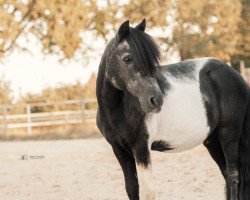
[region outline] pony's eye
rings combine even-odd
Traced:
[[[125,64],[129,64],[132,63],[133,59],[129,56],[127,56],[122,59]]]

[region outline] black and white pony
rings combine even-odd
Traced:
[[[202,58],[187,60],[174,64],[159,67],[160,55],[159,48],[151,37],[145,33],[146,22],[144,20],[134,28],[129,26],[129,21],[125,21],[120,27],[115,37],[109,42],[101,59],[97,81],[97,93],[98,105],[97,124],[102,134],[111,145],[116,156],[123,170],[127,194],[130,200],[147,199],[154,200],[156,195],[153,184],[151,168],[150,150],[166,152],[178,152],[190,149],[202,143],[206,146],[210,154],[218,165],[226,181],[227,195],[227,200],[250,200],[250,95],[249,88],[244,80],[237,72],[222,61],[212,58]]]

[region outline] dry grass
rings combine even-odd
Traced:
[[[85,124],[72,125],[62,126],[53,126],[38,128],[33,128],[32,131],[32,135],[30,136],[27,135],[27,130],[26,128],[20,129],[10,130],[5,134],[0,134],[0,140],[5,141],[10,141],[31,140],[52,140],[73,139],[94,138],[100,137],[101,135],[98,129],[94,123],[87,123]]]

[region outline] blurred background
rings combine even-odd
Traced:
[[[249,73],[247,69],[250,65],[250,0],[244,0],[146,0],[100,0],[96,1],[92,0],[0,0],[0,85],[1,139],[11,139],[32,137],[33,138],[82,137],[97,136],[98,132],[94,124],[96,106],[95,97],[95,81],[99,62],[107,42],[113,37],[120,24],[129,18],[133,26],[146,17],[148,27],[146,31],[155,38],[160,45],[164,55],[164,63],[169,63],[190,58],[208,56],[215,57],[228,63],[239,71],[247,79]]]
[[[137,25],[144,17],[147,21],[147,32],[155,38],[159,44],[163,53],[163,64],[171,63],[186,59],[206,56],[215,57],[224,61],[240,72],[246,81],[250,82],[250,0],[111,0],[0,0],[0,178],[0,193],[1,199],[38,199],[98,199],[126,199],[122,171],[109,146],[101,136],[95,124],[96,111],[97,107],[95,93],[96,76],[100,59],[107,43],[111,39],[123,21],[129,19],[132,26]],[[177,200],[181,199],[218,200],[224,199],[224,181],[217,166],[202,146],[192,150],[177,155],[169,155],[153,152],[152,155],[158,199],[170,199]]]

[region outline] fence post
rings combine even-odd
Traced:
[[[7,108],[5,104],[3,107],[3,134],[5,135],[6,134],[7,126]]]
[[[240,72],[244,79],[246,79],[246,75],[245,64],[244,60],[240,60]]]
[[[86,109],[85,104],[83,97],[82,99],[81,97],[80,102],[81,112],[82,120],[83,124],[85,121],[85,107]]]
[[[32,126],[31,122],[32,124],[31,117],[31,108],[30,104],[27,104],[26,107],[27,121],[27,132],[28,136],[31,136],[32,134]]]

